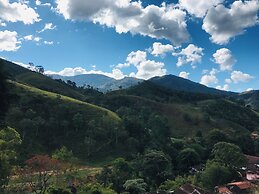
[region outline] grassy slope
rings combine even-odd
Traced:
[[[65,96],[55,93],[46,91],[30,86],[26,85],[13,81],[9,81],[9,82],[17,87],[21,88],[34,94],[42,95],[51,99],[53,99],[60,98],[62,101],[72,103],[84,105],[85,107],[89,109],[89,111],[94,110],[96,110],[108,115],[108,116],[117,121],[119,121],[121,120],[116,113],[113,112],[109,110],[95,105],[78,100],[70,97]]]

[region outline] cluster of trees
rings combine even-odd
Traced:
[[[178,188],[185,183],[193,183],[209,190],[213,190],[215,186],[224,184],[234,180],[240,180],[241,178],[239,172],[246,162],[245,157],[240,148],[234,144],[223,142],[218,142],[213,147],[209,156],[210,160],[205,160],[206,164],[203,171],[194,174],[189,170],[196,164],[202,163],[199,154],[194,149],[190,148],[182,149],[177,158],[179,164],[174,164],[174,159],[168,155],[161,151],[153,150],[146,151],[144,155],[139,156],[131,161],[127,161],[122,158],[115,160],[111,165],[104,168],[97,178],[100,183],[106,186],[109,186],[118,193],[127,192],[141,194],[145,191],[158,189],[172,191]]]

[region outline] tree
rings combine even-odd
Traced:
[[[180,152],[177,158],[179,168],[184,171],[186,171],[191,167],[200,163],[201,160],[199,155],[194,149],[190,148],[186,148],[181,151]]]
[[[124,190],[123,185],[126,181],[127,180],[131,179],[133,175],[133,170],[131,164],[123,158],[119,158],[115,160],[114,160],[111,165],[111,168],[107,167],[103,168],[102,172],[97,176],[99,182],[103,184],[105,186],[109,186],[107,185],[111,184],[113,189],[118,193],[120,193]]]
[[[132,194],[142,194],[146,192],[147,185],[144,181],[143,179],[130,179],[132,180],[128,180],[124,183],[123,187],[125,188],[125,190]]]
[[[69,162],[73,163],[79,160],[75,157],[74,156],[72,151],[67,149],[65,146],[62,146],[61,148],[57,150],[52,154],[52,158],[56,159],[63,162]]]
[[[11,171],[11,167],[10,162],[16,159],[16,152],[15,150],[17,146],[21,144],[21,139],[19,133],[14,129],[10,127],[7,127],[1,130],[0,131],[0,191],[3,191],[3,186],[7,184],[9,179],[9,176]]]
[[[173,180],[168,180],[163,183],[159,188],[162,190],[169,191],[174,191],[179,188],[183,185],[189,183],[190,185],[193,181],[193,177],[189,176],[178,176]]]
[[[240,148],[237,145],[229,143],[224,142],[220,142],[216,144],[215,144],[212,151],[212,155],[214,159],[215,160],[225,165],[226,166],[234,168],[238,168],[243,167],[244,164],[245,166],[246,159]]]
[[[227,141],[228,139],[227,135],[223,132],[218,129],[215,129],[211,130],[208,134],[206,138],[206,141],[210,148],[211,149],[216,143],[224,141]]]
[[[226,166],[222,166],[222,164],[217,162],[211,161],[207,163],[206,166],[205,170],[201,173],[200,180],[202,186],[208,189],[212,189],[211,190],[216,186],[218,186],[229,182],[232,180],[232,176],[231,172]]]
[[[152,185],[153,186],[157,186],[159,185],[169,177],[170,177],[172,168],[171,163],[171,158],[163,152],[162,151],[150,150],[144,155],[142,163],[142,169],[143,177],[145,178],[146,182]]]

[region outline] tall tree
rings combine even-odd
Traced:
[[[234,168],[239,168],[243,166],[245,164],[246,160],[244,155],[241,150],[237,145],[229,143],[224,142],[220,142],[216,144],[215,144],[212,151],[212,156],[215,158],[213,159],[225,165],[226,166]]]

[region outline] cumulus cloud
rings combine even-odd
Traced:
[[[203,52],[204,49],[202,48],[200,48],[192,44],[190,44],[184,49],[182,49],[182,51],[178,53],[173,53],[173,56],[179,56],[178,59],[178,61],[176,65],[179,67],[189,63],[193,66],[198,63],[200,63],[203,55],[204,55]]]
[[[217,86],[216,89],[220,90],[229,91],[229,86],[230,85],[226,84],[222,87],[223,86]]]
[[[130,64],[137,65],[142,62],[145,61],[146,61],[147,57],[147,53],[143,51],[139,51],[139,50],[135,52],[134,51],[130,53],[127,57],[126,61]]]
[[[204,85],[209,86],[211,84],[217,84],[218,82],[218,78],[216,77],[216,73],[217,73],[219,72],[215,69],[213,69],[208,73],[210,74],[206,74],[202,76],[200,83]]]
[[[39,33],[41,33],[48,30],[53,30],[57,27],[54,25],[52,24],[54,23],[46,23],[43,29],[38,32]]]
[[[254,77],[248,74],[244,73],[240,71],[233,71],[231,74],[231,80],[235,83],[244,82],[248,82],[254,78]]]
[[[135,66],[137,70],[137,72],[132,72],[130,75],[130,77],[135,77],[141,79],[148,79],[152,77],[158,76],[162,76],[166,74],[166,69],[164,68],[165,64],[161,62],[157,62],[152,60],[148,60],[147,57],[147,52],[138,50],[139,51],[134,51],[129,54],[126,59],[126,62],[122,64],[117,65],[116,68],[122,68],[126,67]]]
[[[179,3],[180,7],[188,11],[188,13],[195,16],[199,18],[203,18],[209,9],[225,1],[223,0],[179,0]]]
[[[228,49],[227,48],[223,48],[218,50],[217,49],[216,53],[213,54],[214,60],[214,62],[220,65],[220,70],[223,71],[231,71],[233,67],[236,62],[236,59],[232,56],[232,52]]]
[[[0,51],[15,51],[19,49],[20,48],[20,44],[21,42],[17,39],[17,35],[18,36],[16,31],[10,31],[6,30],[4,31],[0,31]]]
[[[100,71],[96,70],[89,70],[89,71],[81,67],[77,67],[73,68],[65,68],[62,70],[58,72],[50,71],[45,71],[45,74],[49,75],[58,74],[56,75],[67,76],[72,76],[84,74],[98,74],[103,75],[116,79],[122,79],[126,76],[120,71],[122,70],[116,69],[118,68],[113,69],[111,73],[107,72]]]
[[[163,45],[163,44],[159,42],[155,42],[154,44],[153,42],[153,48],[152,46],[151,54],[155,56],[159,56],[163,57],[167,54],[166,53],[170,52],[174,50],[174,47],[173,46],[169,44]]]
[[[191,73],[185,72],[184,71],[179,73],[179,77],[181,77],[185,79],[188,79],[190,74]]]
[[[165,69],[164,68],[165,64],[161,62],[157,62],[152,60],[146,60],[136,65],[137,71],[137,73],[132,73],[131,72],[130,77],[135,77],[140,79],[144,79],[146,80],[156,76],[162,76],[166,74],[167,70]]]
[[[0,0],[0,20],[8,22],[17,22],[19,21],[24,23],[25,24],[32,24],[36,22],[40,21],[39,15],[37,14],[33,8],[30,7],[29,8],[27,4],[22,1],[10,3],[9,0]]]
[[[92,1],[70,0],[56,0],[57,5],[56,9],[58,13],[62,14],[66,19],[77,20],[82,20],[89,21],[110,27],[115,28],[117,33],[125,33],[129,32],[133,34],[139,34],[153,38],[170,40],[174,45],[178,45],[189,40],[189,34],[187,30],[186,17],[186,13],[173,4],[167,5],[164,2],[161,6],[149,5],[143,8],[141,1],[123,0],[98,0]]]
[[[245,32],[245,29],[254,26],[258,24],[258,19],[259,1],[257,0],[243,1],[239,0],[231,4],[229,9],[221,4],[215,7],[210,8],[208,12],[203,21],[203,25],[202,27],[205,31],[211,35],[211,41],[218,44],[224,44],[228,43],[230,39]]]

